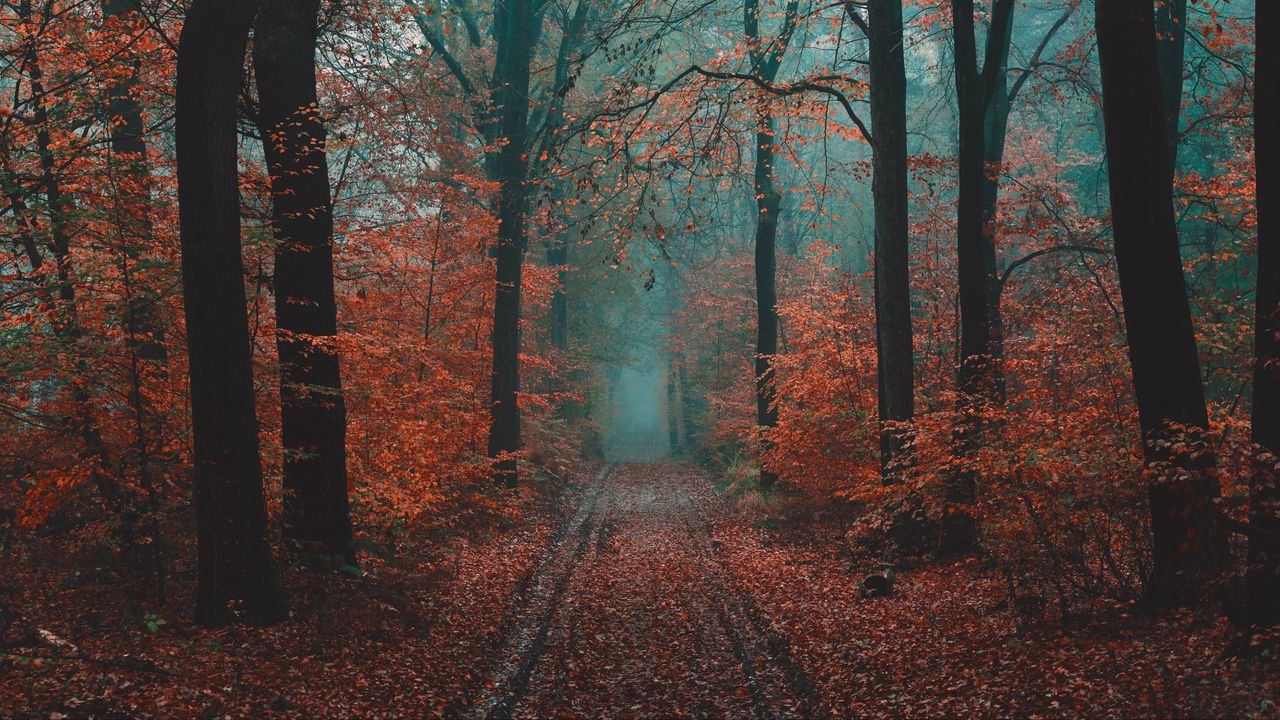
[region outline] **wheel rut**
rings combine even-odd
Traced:
[[[516,593],[507,630],[474,702],[456,716],[491,719],[558,716],[697,717],[811,718],[830,715],[781,632],[772,627],[749,595],[737,583],[731,567],[713,538],[721,509],[707,479],[689,467],[672,465],[621,465],[599,471],[572,515],[563,523],[523,593]]]

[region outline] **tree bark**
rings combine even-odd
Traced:
[[[972,466],[972,457],[981,441],[983,415],[999,400],[1000,374],[997,358],[998,344],[990,314],[991,302],[997,282],[994,253],[984,220],[984,185],[987,171],[986,118],[1007,53],[1014,3],[1010,0],[994,0],[982,69],[978,69],[973,0],[951,0],[955,62],[955,78],[958,108],[958,176],[957,225],[958,281],[961,322],[960,361],[957,373],[958,394],[955,439],[959,468],[948,481],[945,512],[941,529],[941,550],[946,553],[969,553],[977,542],[977,527],[971,510],[976,499],[977,471]]]
[[[319,0],[272,0],[263,5],[256,20],[253,57],[259,97],[258,123],[270,172],[273,228],[276,243],[274,285],[280,377],[285,539],[355,563],[349,501],[346,460],[346,417],[336,342],[337,324],[333,263],[333,219],[326,151],[326,130],[318,109],[315,62]]]
[[[908,187],[906,109],[906,82],[903,40],[902,0],[870,0],[868,7],[869,47],[875,249],[875,288],[881,476],[885,484],[895,483],[908,460],[905,454],[914,412],[914,357],[910,297]]]
[[[1277,490],[1277,481],[1280,476],[1280,244],[1276,240],[1274,212],[1268,209],[1270,199],[1277,199],[1273,192],[1277,165],[1276,118],[1271,100],[1255,101],[1255,144],[1258,229],[1256,312],[1255,321],[1255,362],[1253,382],[1252,439],[1258,446],[1260,458],[1250,486],[1250,526],[1255,532],[1248,541],[1247,605],[1250,622],[1263,628],[1280,624],[1280,529],[1280,494]],[[1280,91],[1280,73],[1276,72],[1277,6],[1265,0],[1257,5],[1255,98],[1274,99]]]
[[[757,211],[755,242],[755,272],[757,315],[757,341],[754,368],[758,426],[766,433],[776,427],[778,420],[776,387],[772,364],[778,349],[778,326],[776,280],[776,243],[780,197],[774,182],[774,146],[776,134],[774,119],[765,99],[757,113],[754,182]],[[759,484],[766,490],[771,489],[779,477],[762,461]]]
[[[1214,523],[1217,483],[1206,471],[1215,464],[1203,437],[1208,424],[1194,333],[1181,262],[1169,174],[1170,165],[1156,47],[1153,4],[1148,0],[1097,0],[1096,15],[1115,247],[1134,385],[1150,478],[1148,488],[1153,536],[1154,569],[1148,587],[1149,599],[1159,604],[1181,604],[1196,598],[1226,563],[1226,541]]]
[[[255,0],[194,0],[187,13],[179,43],[176,90],[176,145],[183,284],[189,359],[198,545],[196,621],[208,627],[236,620],[261,625],[279,621],[287,612],[269,545],[255,410],[250,339],[248,333],[239,227],[240,203],[237,170],[236,111],[248,34],[256,8]]]
[[[493,249],[497,276],[493,327],[492,418],[488,442],[488,455],[494,462],[496,478],[500,484],[512,487],[518,482],[516,455],[521,446],[521,421],[518,403],[522,264],[526,243],[528,148],[527,128],[529,108],[531,33],[533,25],[533,0],[500,0],[495,7],[495,30],[498,39],[494,79],[498,97],[498,127],[503,143],[493,163],[496,179],[500,184],[498,206],[498,239]]]
[[[761,98],[756,114],[753,190],[756,203],[755,272],[757,315],[757,340],[754,367],[754,379],[757,408],[757,426],[765,434],[777,426],[778,418],[773,360],[778,351],[779,324],[777,310],[776,275],[776,246],[781,198],[775,183],[776,161],[775,154],[776,126],[768,98]],[[760,32],[760,6],[758,0],[746,0],[743,6],[744,35],[754,75],[769,84],[775,81],[798,18],[798,0],[788,0],[781,29],[772,41],[765,43]],[[778,481],[778,474],[769,468],[762,458],[759,481],[762,489],[769,491]],[[767,437],[762,445],[767,452]]]

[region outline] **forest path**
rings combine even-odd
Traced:
[[[717,524],[728,521],[727,508],[704,476],[690,467],[670,464],[607,466],[594,478],[574,513],[568,518],[524,593],[518,595],[515,616],[471,715],[486,718],[617,715],[774,718],[813,717],[824,714],[807,676],[792,656],[787,642],[762,619],[749,596],[737,589],[719,557],[719,543],[713,539]]]

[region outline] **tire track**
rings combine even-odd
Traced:
[[[758,675],[769,663],[785,678],[789,695],[794,701],[799,718],[817,718],[830,716],[807,673],[795,658],[788,638],[762,620],[762,615],[753,599],[741,591],[733,589],[732,575],[712,544],[713,526],[685,489],[680,489],[678,502],[686,528],[705,569],[708,585],[712,590],[713,607],[741,662],[756,709],[757,718],[770,719],[776,716],[767,706]],[[763,664],[757,666],[751,662],[748,646],[763,647],[766,651]],[[700,477],[688,475],[686,471],[681,479],[686,482]]]
[[[488,675],[489,681],[481,691],[480,697],[464,716],[489,720],[508,720],[527,690],[530,677],[546,649],[548,634],[558,608],[579,563],[599,530],[600,520],[608,504],[607,479],[614,466],[610,464],[601,469],[593,479],[591,487],[575,512],[557,532],[548,556],[535,572],[515,612],[516,619],[496,655],[494,668]]]

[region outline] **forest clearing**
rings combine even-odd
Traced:
[[[1276,179],[1277,0],[0,0],[0,718],[191,717],[706,718],[991,717],[1280,717],[1280,256],[1269,199]]]

